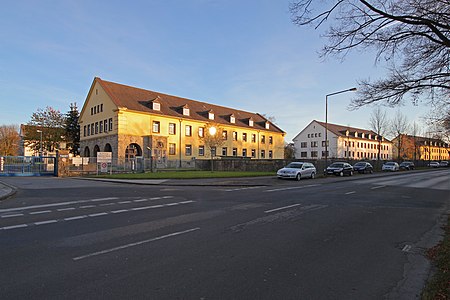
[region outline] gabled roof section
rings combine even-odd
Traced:
[[[229,116],[234,114],[235,118],[234,126],[265,130],[284,134],[284,131],[279,128],[271,122],[269,129],[265,129],[265,122],[268,120],[259,114],[243,111],[189,99],[179,97],[116,83],[103,80],[97,77],[93,81],[99,83],[117,107],[125,107],[129,110],[139,111],[146,113],[159,114],[167,116],[201,121],[206,122],[211,121],[205,112],[213,111],[215,115],[220,117],[215,118],[214,122],[219,124],[230,125]],[[153,110],[148,106],[148,101],[159,97],[161,105],[160,111]],[[188,107],[190,111],[190,116],[183,115],[181,107]],[[254,126],[250,127],[248,123],[249,118],[254,120]]]

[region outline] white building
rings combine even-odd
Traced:
[[[384,160],[388,160],[392,158],[392,142],[370,130],[356,128],[328,123],[328,158],[337,158],[359,160],[376,160],[378,156],[378,149],[380,149],[380,159]],[[293,140],[295,148],[295,159],[320,159],[325,157],[325,123],[314,120],[310,124],[305,127]]]

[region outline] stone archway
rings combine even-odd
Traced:
[[[112,152],[112,146],[108,143],[107,143],[104,148],[104,152]]]
[[[97,144],[96,146],[95,144],[93,152],[95,158],[96,156],[97,158],[97,153],[100,152],[100,148]]]
[[[137,144],[136,143],[132,143],[128,145],[125,151],[125,158],[126,160],[131,159],[133,159],[138,156],[142,156],[142,151],[141,147]]]
[[[90,150],[88,146],[87,145],[84,149],[84,155],[82,156],[86,157],[90,157]]]

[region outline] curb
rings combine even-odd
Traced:
[[[4,182],[0,181],[0,200],[3,200],[8,198],[12,196],[17,192],[17,188]]]

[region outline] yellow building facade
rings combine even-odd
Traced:
[[[450,146],[446,143],[440,139],[423,137],[418,136],[414,136],[403,134],[393,139],[394,151],[394,158],[406,159],[411,160],[418,160],[435,161],[450,160]]]
[[[111,82],[95,77],[80,114],[80,136],[81,154],[85,157],[96,157],[98,152],[111,152],[114,159],[129,159],[138,157],[155,159],[161,167],[177,166],[195,159],[209,159],[212,155],[216,157],[244,157],[256,159],[284,159],[284,132],[262,115],[155,92]],[[221,138],[213,145],[207,139],[210,127],[214,127]]]

